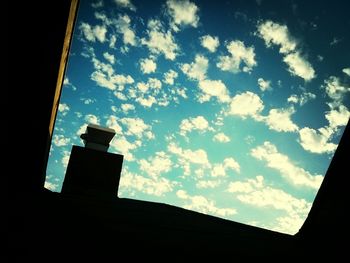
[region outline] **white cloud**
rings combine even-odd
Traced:
[[[65,103],[59,103],[58,111],[64,116],[67,115],[68,111],[70,110],[70,107]]]
[[[109,47],[113,49],[115,49],[116,40],[117,40],[116,36],[114,35],[113,34],[110,38],[110,40]]]
[[[200,189],[207,188],[213,188],[217,187],[220,183],[220,181],[218,180],[200,180],[196,182],[196,187]]]
[[[64,168],[67,168],[69,161],[70,156],[70,152],[68,151],[63,151],[63,156],[61,160],[61,163]]]
[[[281,230],[286,233],[295,234],[299,229],[303,223],[312,205],[304,199],[299,199],[280,189],[271,187],[265,184],[263,176],[259,175],[253,179],[249,179],[244,182],[231,182],[228,187],[228,192],[235,194],[237,199],[243,203],[258,207],[265,208],[265,212],[269,212],[266,208],[270,208],[283,211],[288,215],[277,218],[277,222],[274,222],[275,228]],[[286,224],[287,221],[291,224]]]
[[[180,30],[178,26],[180,26],[184,25],[184,26],[188,25],[192,26],[196,28],[198,25],[199,20],[199,16],[197,15],[198,9],[198,7],[193,3],[187,0],[178,1],[174,0],[168,0],[166,4],[167,4],[167,11],[168,13],[171,17],[172,21],[171,25],[173,30],[175,31],[179,31]]]
[[[264,107],[263,102],[258,95],[249,91],[245,92],[237,95],[233,97],[230,104],[230,108],[228,114],[233,115],[237,115],[241,117],[241,118],[245,118],[250,116],[253,117],[257,117],[263,109]]]
[[[101,0],[99,1],[94,2],[96,3],[91,3],[91,6],[94,8],[98,8],[103,7],[103,1]]]
[[[144,38],[141,39],[141,43],[149,48],[150,52],[154,54],[163,54],[166,59],[173,60],[176,58],[179,48],[175,41],[171,31],[165,32],[164,28],[159,20],[149,20],[148,25],[147,34],[148,32],[148,41]]]
[[[238,173],[240,173],[240,166],[238,162],[231,157],[227,158],[225,158],[223,164],[224,169],[226,170],[230,169],[236,171]]]
[[[350,68],[346,68],[342,69],[342,72],[349,76],[350,76]]]
[[[168,155],[164,152],[160,151],[162,152],[157,152],[156,151],[155,156],[148,158],[148,160],[142,159],[138,162],[140,167],[140,170],[144,172],[153,178],[156,178],[170,171],[172,167],[172,162],[170,159],[169,155]]]
[[[53,183],[48,181],[45,181],[44,187],[49,190],[54,191],[56,191],[58,187],[58,184]]]
[[[325,118],[327,119],[329,123],[329,127],[335,130],[340,126],[346,126],[348,122],[350,117],[350,113],[346,106],[342,105],[341,105],[337,108],[339,109],[332,109],[326,113]]]
[[[300,95],[299,96],[295,94],[290,95],[290,97],[288,97],[287,101],[291,103],[298,104],[301,106],[302,106],[308,102],[309,101],[316,98],[316,95],[312,93],[308,92],[305,92]]]
[[[272,109],[269,111],[269,115],[265,117],[261,117],[264,122],[268,125],[269,129],[274,130],[280,132],[291,132],[296,131],[298,130],[298,126],[291,120],[291,115],[296,111],[292,108],[288,108],[290,109]]]
[[[145,136],[147,139],[151,139],[154,138],[154,134],[151,131],[152,126],[145,124],[143,120],[139,118],[122,118],[121,120],[120,118],[120,123],[122,123],[127,129],[127,130],[125,134],[131,136],[131,135],[135,136],[140,139]]]
[[[205,35],[205,36],[200,37],[201,45],[206,48],[211,52],[215,52],[220,43],[219,42],[219,38],[216,36],[213,37],[209,35]]]
[[[100,71],[94,71],[91,75],[91,80],[95,81],[98,86],[103,87],[108,89],[113,90],[116,88],[115,83],[112,82],[106,75],[106,74]]]
[[[265,91],[270,89],[271,88],[270,84],[271,86],[271,81],[267,80],[262,79],[264,78],[259,78],[258,80],[258,84],[261,91]]]
[[[112,64],[116,63],[115,62],[115,57],[114,55],[107,52],[104,52],[103,55],[106,60]]]
[[[136,194],[133,192],[137,191],[156,196],[161,196],[169,192],[173,191],[173,187],[178,183],[169,180],[163,177],[151,178],[147,178],[130,172],[124,169],[122,175],[120,179],[119,189],[119,193],[122,193],[126,191],[130,192],[131,195]]]
[[[283,58],[283,61],[289,66],[288,71],[293,75],[299,76],[300,77],[304,79],[305,81],[309,81],[315,77],[315,72],[311,64],[305,59],[301,56],[299,52],[294,52],[287,55]]]
[[[330,140],[332,133],[333,135],[333,130],[328,128],[321,128],[317,131],[311,128],[306,127],[304,128],[303,128],[299,131],[300,141],[301,146],[306,150],[313,153],[317,153],[319,154],[326,153],[330,153],[334,152],[337,147],[337,145],[328,141]]]
[[[85,114],[85,120],[88,124],[92,123],[90,124],[96,124],[98,125],[100,121],[99,122],[99,118],[95,115],[91,114],[87,114],[86,116]]]
[[[213,141],[222,142],[220,143],[225,143],[230,142],[230,138],[226,135],[224,133],[220,132],[221,133],[217,133],[213,138]]]
[[[225,158],[222,164],[215,164],[211,172],[211,176],[214,177],[225,177],[228,170],[232,170],[238,173],[240,173],[240,165],[234,159],[230,157],[231,158]]]
[[[283,154],[279,153],[275,145],[268,141],[265,141],[263,145],[256,147],[251,150],[251,155],[255,158],[266,162],[267,166],[278,171],[285,179],[291,183],[296,186],[302,186],[309,187],[314,189],[318,189],[323,179],[322,175],[313,175],[309,172],[300,167],[296,166],[289,158],[288,156]]]
[[[111,147],[114,148],[117,153],[123,154],[126,160],[129,161],[133,161],[134,159],[134,157],[131,151],[136,149],[142,145],[141,141],[137,140],[133,140],[133,143],[131,143],[124,137],[126,136],[118,136],[114,137],[110,144]]]
[[[124,113],[127,114],[129,110],[130,111],[134,111],[135,110],[135,106],[131,104],[125,103],[127,104],[121,104],[121,108]]]
[[[200,102],[204,102],[209,101],[211,97],[217,97],[217,99],[221,102],[229,102],[230,98],[228,90],[225,85],[221,80],[211,80],[205,79],[207,80],[201,80],[199,83],[199,87],[203,93],[203,94],[200,95],[199,100]]]
[[[143,73],[146,74],[152,73],[156,71],[157,65],[152,59],[145,58],[147,59],[140,59],[140,68]]]
[[[209,125],[208,121],[202,116],[198,116],[196,117],[187,119],[183,119],[181,122],[180,127],[180,133],[182,136],[186,136],[187,133],[192,131],[193,130],[197,130],[201,132],[207,131],[208,130],[212,130],[212,129]]]
[[[350,87],[342,84],[340,81],[340,79],[334,76],[330,76],[329,78],[324,81],[324,85],[321,86],[324,88],[325,88],[327,95],[332,99],[333,99],[335,104],[339,104],[342,99],[347,92],[350,92]]]
[[[107,127],[108,127],[112,129],[116,132],[116,134],[120,135],[124,132],[122,132],[122,127],[119,125],[117,117],[116,117],[112,115],[111,114],[108,118],[108,120],[106,122]]]
[[[130,0],[114,0],[115,3],[119,6],[123,8],[126,8],[132,11],[136,11],[136,7],[134,6]]]
[[[186,63],[181,65],[181,69],[185,75],[186,74],[190,79],[195,80],[203,80],[206,78],[206,74],[208,67],[208,59],[205,57],[201,55],[197,54],[195,58],[195,61],[190,64],[188,64]]]
[[[169,70],[168,72],[164,73],[164,81],[166,84],[173,85],[174,83],[174,79],[178,77],[178,73],[177,72],[173,70]]]
[[[141,105],[148,108],[153,107],[151,106],[157,102],[155,98],[156,97],[151,96],[147,96],[149,97],[147,98],[140,97],[136,98],[136,101]]]
[[[53,138],[53,143],[58,147],[67,146],[70,142],[70,138],[67,138],[62,135],[54,135]]]
[[[254,46],[246,47],[242,41],[237,40],[230,42],[226,45],[227,49],[230,54],[229,56],[219,56],[219,62],[215,65],[219,68],[224,71],[228,71],[233,73],[237,73],[241,71],[246,72],[250,72],[253,67],[257,65],[257,63],[255,60],[255,55]],[[240,67],[244,64],[243,68]]]
[[[305,58],[300,55],[300,51],[297,50],[297,41],[291,36],[289,31],[286,25],[281,25],[268,20],[258,24],[258,28],[257,35],[263,39],[267,47],[271,47],[272,45],[276,45],[280,46],[279,52],[284,55],[283,61],[288,65],[288,71],[293,75],[298,76],[302,78],[306,81],[310,81],[312,79],[316,76],[315,72],[312,66]]]
[[[97,42],[95,41],[97,40],[102,43],[104,43],[106,39],[107,28],[103,25],[102,26],[98,25],[91,27],[91,25],[87,23],[83,22],[82,22],[79,27],[79,28],[82,32],[86,40],[93,42]]]
[[[136,46],[137,44],[135,32],[132,30],[130,26],[131,20],[129,16],[125,14],[126,15],[119,15],[118,19],[114,21],[114,24],[118,32],[122,34],[123,36],[123,43],[126,45]]]
[[[275,23],[269,20],[266,21],[258,24],[258,33],[257,31],[258,36],[262,38],[265,42],[266,47],[271,47],[272,45],[276,45],[280,46],[280,48],[279,52],[283,54],[286,54],[295,50],[297,46],[297,42],[296,41],[290,34],[288,29],[286,25],[281,25],[277,23]]]
[[[199,195],[190,196],[185,190],[178,190],[176,193],[177,197],[179,198],[187,201],[187,204],[183,206],[186,209],[192,210],[206,214],[209,214],[217,216],[226,217],[236,214],[237,212],[235,209],[231,208],[220,208],[216,207],[215,202],[211,200],[208,200],[206,197]]]

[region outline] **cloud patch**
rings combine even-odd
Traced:
[[[180,27],[185,26],[191,26],[196,28],[198,26],[199,18],[198,14],[197,13],[199,10],[195,3],[191,2],[188,0],[177,1],[175,0],[168,0],[166,3],[167,9],[167,13],[170,15],[171,19],[171,25],[172,29],[176,32],[180,30]]]
[[[214,53],[217,49],[220,43],[219,40],[220,39],[216,36],[205,35],[200,38],[201,45],[212,53]]]

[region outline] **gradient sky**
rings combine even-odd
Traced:
[[[183,1],[104,0],[100,1],[81,1],[72,42],[50,153],[45,188],[60,192],[72,145],[84,145],[79,137],[89,122],[112,128],[117,132],[108,151],[125,155],[118,196],[165,203],[231,220],[291,234],[296,233],[306,218],[350,115],[350,42],[349,33],[350,21],[345,1]]]

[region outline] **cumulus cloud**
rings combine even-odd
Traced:
[[[218,47],[220,43],[219,42],[219,38],[216,36],[205,35],[200,38],[201,44],[201,45],[207,49],[211,52],[215,52]]]
[[[231,182],[228,187],[227,191],[234,194],[239,201],[249,205],[264,208],[268,213],[268,208],[279,210],[285,212],[286,216],[277,218],[277,227],[285,233],[294,234],[297,232],[303,223],[312,205],[304,199],[299,199],[280,189],[269,186],[265,184],[263,176],[259,175],[254,178],[242,182],[242,181]],[[292,220],[287,219],[292,219],[296,220],[292,224],[286,225],[287,220],[290,224]]]
[[[134,160],[134,156],[132,152],[130,152],[140,147],[142,144],[140,140],[133,140],[133,142],[132,143],[127,140],[125,136],[121,135],[120,136],[114,137],[110,144],[110,145],[116,152],[121,154],[124,155],[125,159],[128,161],[132,161]]]
[[[208,130],[212,130],[212,129],[209,125],[208,121],[202,116],[198,116],[196,117],[191,117],[187,119],[183,119],[181,122],[180,127],[180,133],[182,136],[186,136],[187,133],[192,131],[193,130],[198,130],[199,132],[203,132]]]
[[[312,66],[306,59],[301,56],[299,52],[294,52],[287,55],[283,58],[283,61],[289,66],[288,71],[293,75],[294,75],[298,76],[302,78],[306,81],[309,81],[315,77],[315,72]]]
[[[124,135],[135,136],[140,139],[144,137],[148,139],[153,139],[154,135],[151,131],[152,127],[144,122],[143,119],[137,118],[124,118],[120,119],[120,121],[127,129]]]
[[[152,59],[145,58],[147,59],[140,59],[140,68],[143,73],[146,74],[152,73],[156,71],[157,65]]]
[[[116,36],[115,35],[111,35],[109,42],[109,47],[113,49],[115,49],[116,40],[117,40]]]
[[[200,195],[196,195],[192,196],[188,194],[185,190],[178,190],[176,193],[177,197],[186,201],[187,201],[187,204],[183,206],[186,209],[193,210],[201,213],[214,215],[215,216],[227,217],[236,214],[237,212],[235,209],[231,208],[220,208],[216,207],[216,205],[214,201],[210,200],[205,197]]]
[[[199,20],[199,16],[197,14],[198,10],[199,10],[195,3],[193,3],[188,0],[176,1],[178,0],[168,0],[166,3],[167,7],[167,11],[170,16],[172,21],[171,26],[174,31],[179,31],[181,26],[186,26],[188,25],[196,28],[198,25]]]
[[[258,84],[261,91],[265,91],[271,88],[271,81],[267,80],[262,79],[264,78],[259,78],[258,80]]]
[[[278,152],[277,147],[269,141],[265,141],[264,144],[252,149],[251,151],[251,155],[258,160],[265,161],[267,166],[278,171],[284,179],[296,186],[302,186],[317,189],[319,188],[323,178],[321,175],[313,175],[309,172],[300,167],[296,166],[289,158],[288,156]]]
[[[53,183],[48,181],[45,181],[44,187],[49,190],[54,191],[56,191],[58,188],[58,184]]]
[[[134,195],[136,191],[139,192],[145,193],[149,195],[162,196],[166,193],[173,191],[174,186],[178,183],[169,180],[163,177],[150,178],[141,176],[130,172],[126,169],[124,169],[123,174],[120,179],[119,189],[119,193],[130,192],[129,196]]]
[[[123,35],[123,43],[126,45],[136,46],[137,44],[137,42],[135,33],[131,28],[130,23],[131,25],[131,20],[129,16],[125,14],[123,15],[119,15],[118,19],[115,20],[114,23],[115,26],[117,31],[118,32]]]
[[[253,67],[257,65],[255,58],[254,46],[246,47],[243,41],[236,40],[228,43],[226,46],[227,49],[230,54],[229,56],[219,56],[219,62],[215,65],[219,68],[224,71],[228,71],[233,73],[237,73],[241,71],[246,72],[252,72]]]
[[[350,68],[346,68],[342,69],[342,72],[349,76],[350,76]]]
[[[223,133],[222,132],[215,134],[215,136],[213,137],[213,141],[222,142],[220,143],[225,143],[230,142],[230,138],[226,135]]]
[[[200,189],[213,188],[214,188],[220,185],[220,181],[218,180],[198,180],[196,183],[196,187]]]
[[[70,142],[70,138],[67,138],[62,135],[54,135],[53,137],[53,141],[54,145],[58,147],[67,146]]]
[[[319,154],[326,153],[330,153],[334,152],[337,147],[337,145],[331,142],[329,142],[334,131],[332,129],[328,128],[324,128],[324,127],[317,130],[307,127],[305,127],[299,130],[300,145],[305,149],[305,150],[310,152]]]
[[[132,11],[136,11],[136,7],[134,6],[130,0],[114,0],[114,1],[117,5],[118,6],[123,7],[121,8],[126,8]]]
[[[258,95],[249,91],[242,93],[234,96],[231,101],[228,113],[230,115],[236,115],[242,117],[240,118],[253,117],[257,117],[263,109],[264,107],[263,102]]]
[[[211,97],[215,97],[221,102],[229,102],[230,100],[229,92],[224,83],[220,80],[213,80],[205,79],[207,80],[202,80],[199,82],[199,86],[200,90],[204,93],[199,96],[199,102],[204,102],[209,101]]]
[[[104,52],[103,55],[104,57],[109,63],[114,64],[115,62],[115,57],[114,55],[107,52]]]
[[[181,69],[185,75],[186,74],[190,79],[195,80],[202,80],[206,78],[206,74],[208,67],[208,59],[205,57],[201,55],[197,54],[195,58],[195,61],[190,64],[188,64],[186,63],[181,65]]]
[[[238,162],[234,159],[231,157],[229,158],[225,158],[223,162],[224,163],[215,164],[211,172],[211,176],[214,177],[225,177],[228,170],[232,170],[238,173],[240,172],[240,166]]]
[[[138,162],[139,164],[140,170],[144,172],[149,176],[153,178],[159,177],[159,176],[164,174],[170,171],[172,167],[172,162],[170,159],[169,155],[168,155],[164,152],[160,151],[162,152],[157,152],[156,151],[155,156],[148,158],[148,160],[144,159],[142,159]]]
[[[260,118],[268,125],[269,129],[274,130],[280,132],[291,132],[296,131],[298,130],[298,126],[291,120],[291,115],[296,111],[292,108],[287,108],[289,109],[271,109],[269,112],[268,116]]]
[[[106,123],[107,127],[108,127],[112,129],[119,135],[123,133],[122,131],[123,131],[122,127],[119,125],[117,117],[116,117],[112,115],[110,115],[107,120]]]
[[[131,104],[125,103],[126,104],[121,104],[121,108],[124,113],[126,114],[130,111],[134,111],[135,110],[135,106]]]
[[[97,42],[95,41],[97,40],[102,43],[104,43],[106,39],[107,28],[103,25],[97,25],[93,27],[89,24],[84,22],[82,22],[79,27],[79,28],[83,34],[86,40],[93,42]]]
[[[328,96],[332,99],[334,104],[337,105],[343,100],[344,95],[348,92],[350,92],[350,87],[345,85],[340,82],[340,79],[334,76],[330,76],[328,79],[324,80],[324,84],[322,86],[325,90]]]
[[[175,80],[178,76],[178,73],[177,72],[173,70],[169,70],[169,71],[164,73],[164,81],[166,84],[173,85],[174,83],[174,78]]]
[[[298,49],[298,44],[296,40],[292,37],[286,25],[282,25],[268,20],[267,21],[258,23],[257,30],[256,34],[265,41],[265,46],[270,47],[274,45],[280,46],[279,52],[284,55],[283,61],[288,65],[288,71],[293,75],[298,76],[302,78],[306,81],[310,81],[312,79],[316,76],[315,72],[311,64],[303,57]]]
[[[67,168],[69,162],[70,156],[70,152],[68,151],[63,151],[62,155],[63,154],[61,161],[62,166],[65,168]]]
[[[316,95],[310,92],[305,92],[300,95],[299,96],[295,94],[290,95],[290,97],[288,97],[287,101],[294,104],[300,104],[298,105],[302,106],[308,102],[309,101],[316,98]]]
[[[64,116],[67,115],[68,111],[70,110],[70,107],[65,103],[59,103],[58,111]]]
[[[342,105],[339,106],[339,107],[331,109],[330,111],[326,112],[325,118],[328,120],[330,128],[335,130],[340,126],[346,126],[348,122],[350,117],[350,113],[346,106]]]
[[[160,21],[152,19],[148,21],[148,30],[147,28],[148,39],[142,38],[141,41],[142,44],[147,46],[150,52],[154,54],[163,54],[166,59],[173,60],[176,58],[179,48],[171,32],[172,31],[166,31]]]

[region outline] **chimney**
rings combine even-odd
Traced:
[[[118,189],[123,160],[123,155],[115,154],[107,152],[109,147],[109,143],[113,138],[116,132],[112,129],[92,124],[87,125],[86,132],[80,136],[83,140],[85,147],[73,145],[63,184],[61,193],[73,195],[87,196],[97,198],[116,198],[117,196]]]

